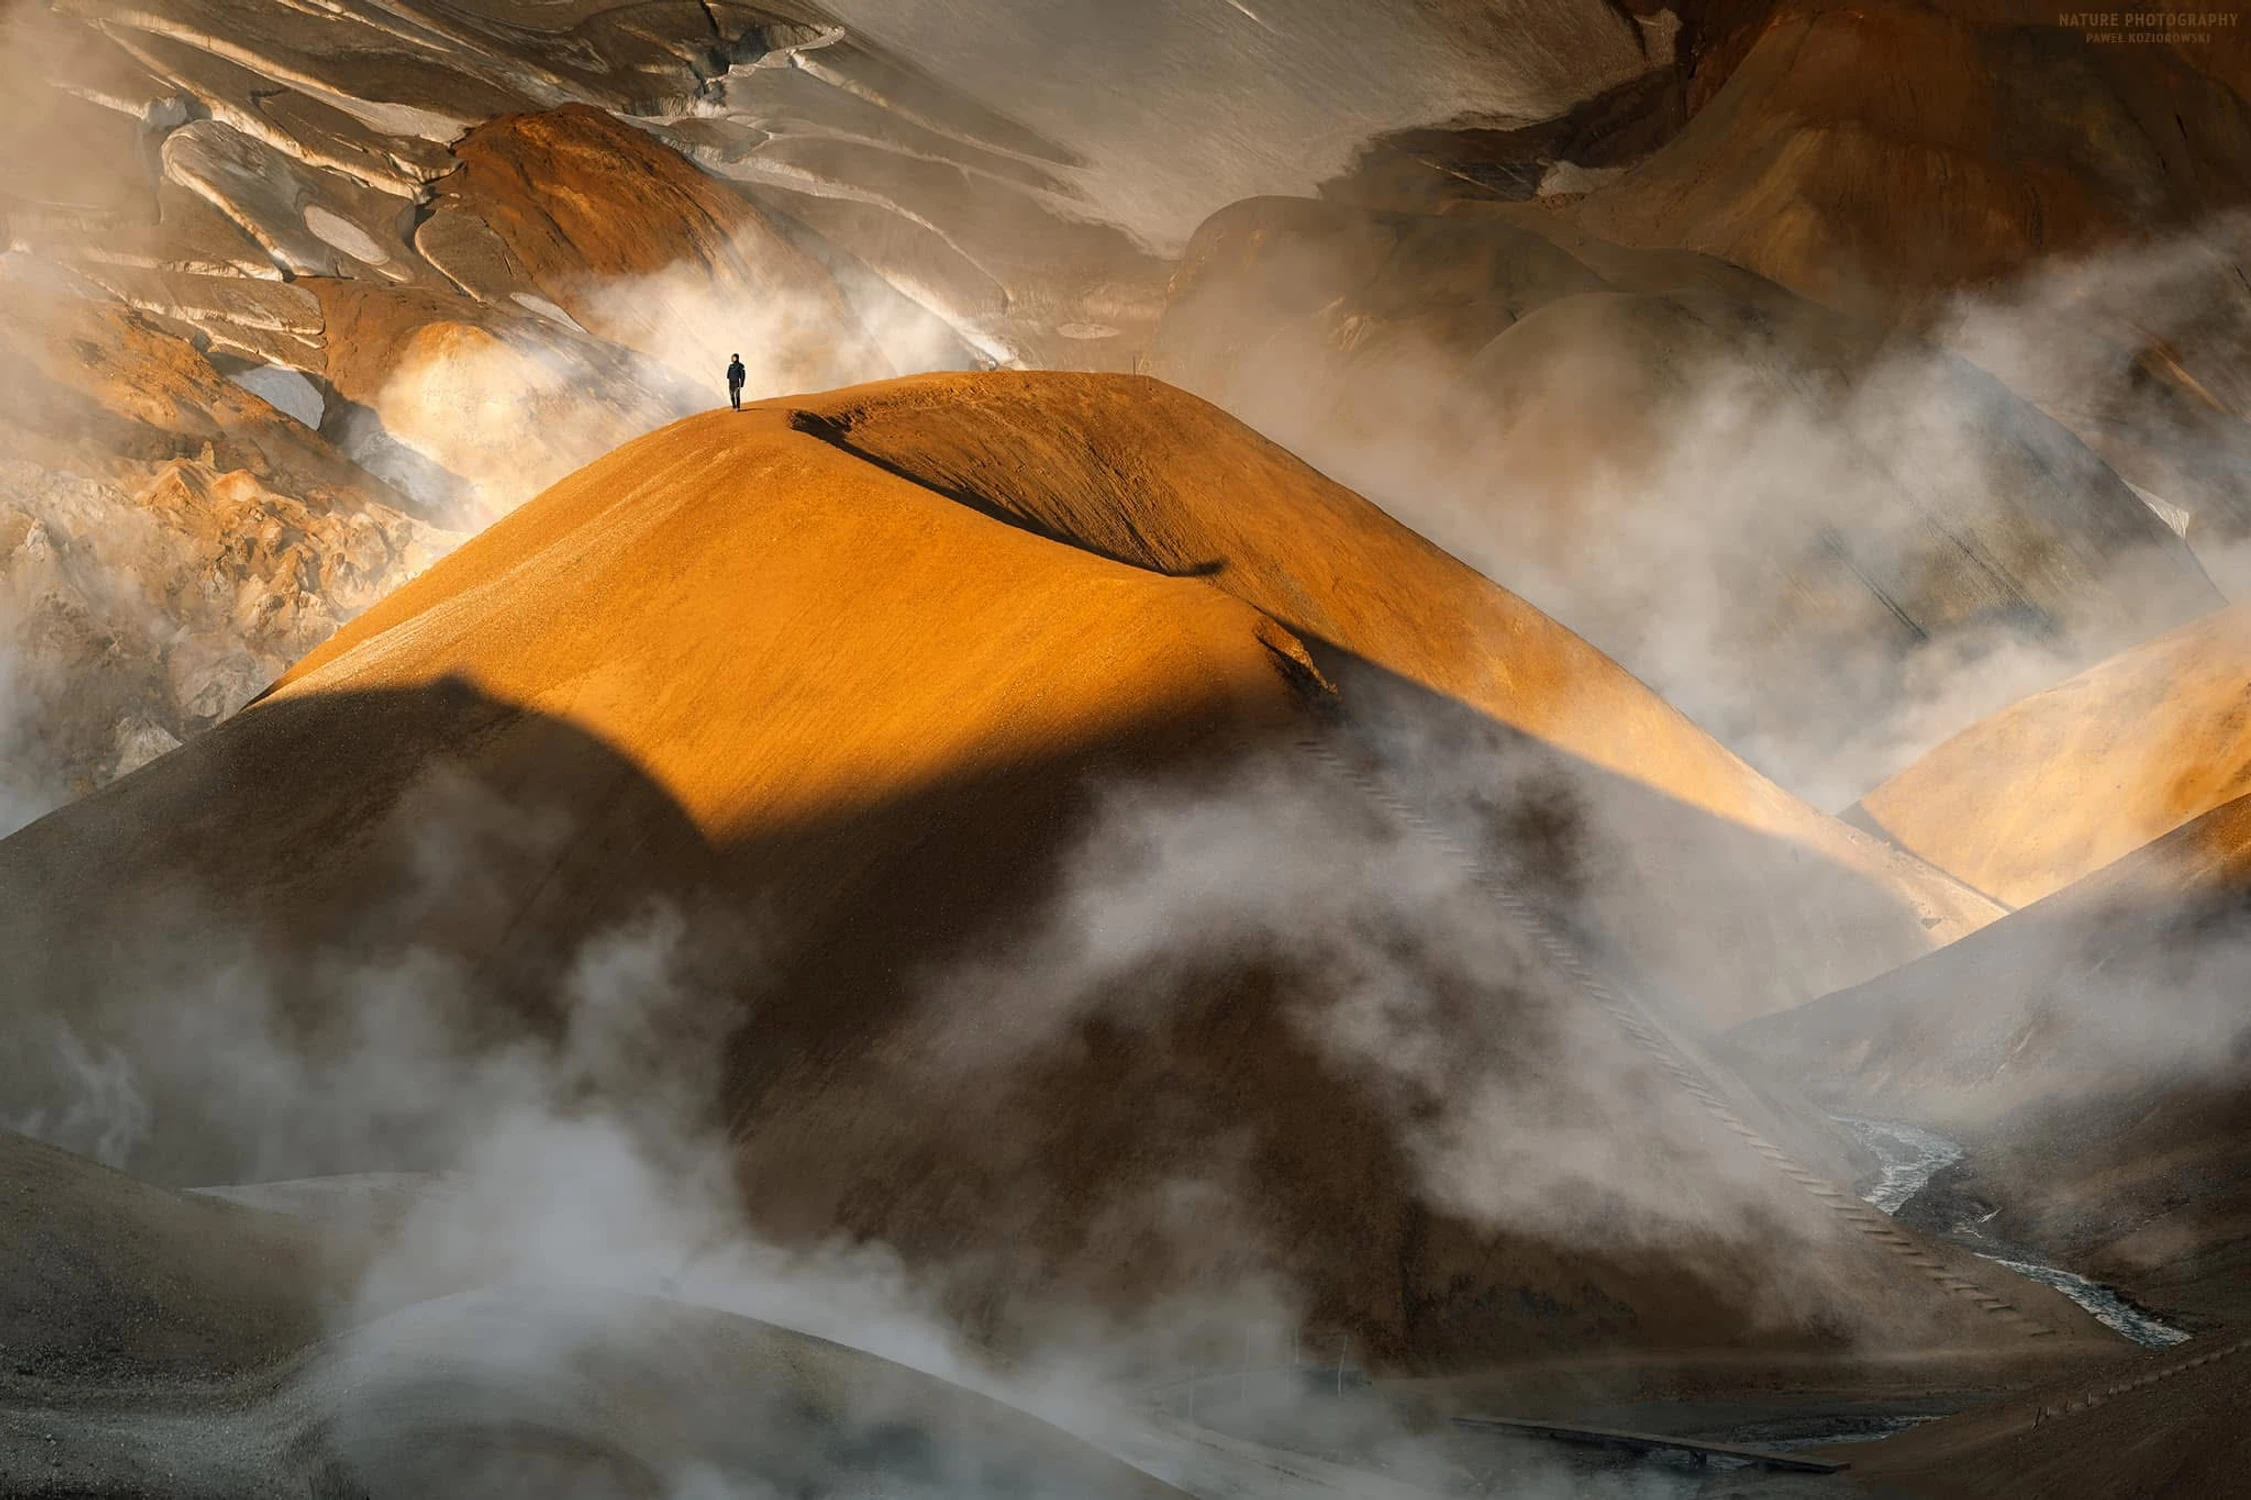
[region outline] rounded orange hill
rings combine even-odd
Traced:
[[[411,963],[431,1035],[468,1050],[552,1027],[577,954],[660,903],[685,915],[681,980],[714,1012],[633,1065],[702,1068],[758,1229],[789,1241],[880,1240],[937,1281],[964,1322],[988,1331],[1068,1305],[1116,1311],[1273,1276],[1314,1322],[1351,1328],[1368,1355],[1437,1365],[1575,1345],[1986,1343],[2018,1336],[1870,1244],[1758,1156],[1529,945],[1496,904],[1300,746],[1340,738],[1468,848],[1519,874],[1588,950],[1688,1034],[1884,970],[1992,916],[1990,903],[1779,791],[1582,640],[1213,408],[1148,379],[1051,374],[927,377],[692,418],[628,445],[547,491],[348,626],[235,721],[0,845],[0,938],[32,959],[17,1001],[129,1056],[163,1129],[130,1165],[171,1180],[223,1180],[284,1150],[288,1173],[408,1168],[434,1148],[407,1119],[379,1138],[335,1137],[316,1097],[233,1111],[225,1061],[170,1046],[158,975],[208,985],[211,952],[240,950],[277,1007],[277,1038],[317,1058],[349,1045],[368,992],[346,981]],[[1036,966],[1072,929],[1090,848],[1132,789],[1244,831],[1267,855],[1210,889],[1212,911],[1240,909],[1242,885],[1280,893],[1239,928],[1196,938],[1167,926],[1093,978],[1044,978]],[[1736,1113],[1832,1178],[1853,1172],[1817,1115],[1708,1063]],[[1359,964],[1399,976],[1379,1045],[1349,1003]]]

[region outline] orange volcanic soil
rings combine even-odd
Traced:
[[[829,274],[744,196],[634,127],[590,106],[574,105],[543,113],[503,117],[473,130],[453,149],[463,168],[446,182],[432,221],[450,228],[431,245],[474,288],[523,286],[563,307],[590,331],[627,348],[664,357],[667,318],[681,315],[666,304],[692,285],[700,308],[745,307],[763,314],[782,305],[809,327],[830,330],[828,365],[808,352],[795,376],[817,385],[876,360]],[[613,289],[662,275],[672,290],[620,297]]]
[[[2251,170],[2251,111],[2228,85],[2190,62],[2212,58],[2211,49],[2089,44],[2051,13],[2017,4],[1887,4],[1778,4],[1709,60],[1708,76],[1724,79],[1678,135],[1619,182],[1594,192],[1576,211],[1585,228],[1617,241],[1714,253],[1821,301],[1873,310],[1917,308],[1935,296],[2021,268],[2037,255],[2079,252],[2150,225],[2182,225],[2240,205]]]
[[[1814,303],[1712,256],[1604,243],[1545,205],[1457,202],[1444,215],[1379,212],[1332,201],[1257,199],[1221,211],[1192,240],[1144,368],[1219,402],[1549,609],[1787,787],[1843,804],[2021,689],[1966,668],[2021,631],[2037,633],[2057,675],[2097,662],[2223,602],[2188,547],[2075,437],[1971,365]]]
[[[2251,613],[2238,606],[2190,623],[1988,717],[1937,748],[1861,800],[1865,816],[1901,845],[2011,907],[2035,902],[2251,789]]]
[[[1994,908],[1944,878],[1815,812],[1766,781],[1580,639],[1205,404],[1148,380],[1043,375],[928,377],[685,423],[592,465],[298,665],[276,697],[467,676],[497,696],[575,722],[635,757],[713,839],[736,839],[826,806],[898,793],[931,776],[1095,740],[1133,720],[1217,702],[1280,704],[1272,662],[1303,693],[1343,657],[1468,708],[1634,794],[1656,793],[1649,816],[1727,845],[1726,870],[1655,848],[1657,899],[1699,900],[1702,887],[1753,892],[1782,909],[1754,952],[1731,954],[1737,986],[1693,998],[1729,1020],[1871,974],[1990,920]],[[880,576],[886,592],[816,628],[813,601],[852,596]],[[1801,883],[1830,884],[1855,914],[1854,931],[1832,923],[1831,891],[1805,902]],[[994,669],[1001,654],[1039,663],[1024,683]],[[730,644],[709,664],[666,641]],[[895,638],[894,610],[917,623],[911,640]],[[810,661],[796,652],[801,630],[821,641]],[[760,712],[780,687],[791,715]],[[1099,636],[1100,655],[1062,648]]]
[[[290,1042],[318,1054],[362,1003],[335,979],[351,962],[459,974],[446,1023],[465,1047],[548,1026],[562,976],[585,941],[664,902],[688,915],[694,976],[733,1021],[712,1113],[728,1126],[753,1219],[785,1239],[875,1238],[937,1275],[964,1320],[987,1331],[1056,1301],[1116,1309],[1274,1269],[1303,1287],[1309,1317],[1353,1328],[1372,1358],[1449,1363],[1544,1347],[1735,1343],[1827,1346],[1844,1337],[1975,1347],[2026,1337],[1847,1228],[1724,1130],[1529,955],[1472,985],[1459,973],[1426,981],[1460,1088],[1517,1078],[1527,1116],[1476,1140],[1606,1139],[1687,1227],[1618,1238],[1487,1217],[1477,1196],[1511,1180],[1505,1153],[1433,1198],[1414,1123],[1383,1079],[1323,1048],[1320,934],[1264,938],[1104,981],[1130,1008],[1043,1015],[1044,990],[974,979],[994,957],[1032,952],[1109,786],[1161,774],[1176,787],[1263,765],[1323,852],[1364,847],[1370,808],[1277,752],[1337,726],[1486,739],[1503,749],[1459,772],[1486,782],[1455,808],[1458,836],[1555,856],[1608,884],[1579,925],[1626,970],[1702,974],[1683,954],[1717,954],[1719,981],[1657,996],[1684,1025],[1757,1013],[1890,966],[1986,918],[1988,904],[1775,789],[1579,639],[1212,408],[1152,381],[1096,375],[929,377],[693,418],[629,445],[546,492],[362,617],[221,730],[0,845],[0,941],[34,958],[19,1001],[129,1052],[166,1128],[133,1165],[172,1178],[226,1179],[249,1147],[190,1051],[148,1047],[147,979],[249,934]],[[1831,1177],[1854,1168],[1803,1109],[1723,1081],[1734,1107]],[[2052,1329],[2087,1331],[2068,1306],[1963,1260]],[[293,1171],[404,1167],[375,1147]],[[1518,942],[1471,904],[1472,946]]]

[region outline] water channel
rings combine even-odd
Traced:
[[[1990,1214],[1978,1219],[1962,1218],[1946,1226],[1944,1238],[2018,1275],[2050,1287],[2068,1297],[2104,1325],[2144,1348],[2163,1349],[2186,1342],[2191,1336],[2140,1309],[2111,1288],[2069,1270],[2050,1265],[2029,1252],[1991,1240],[1980,1228]],[[1848,1116],[1835,1117],[1879,1160],[1880,1172],[1862,1198],[1888,1215],[1897,1215],[1941,1170],[1965,1158],[1965,1147],[1943,1135],[1905,1123]]]

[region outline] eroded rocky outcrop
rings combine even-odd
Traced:
[[[8,401],[0,429],[9,456],[0,462],[0,654],[5,667],[6,808],[13,822],[127,771],[232,713],[336,627],[451,548],[459,537],[414,514],[406,498],[339,456],[312,429],[222,373],[198,350],[131,311],[0,287],[0,324],[10,329],[17,358],[0,379]]]

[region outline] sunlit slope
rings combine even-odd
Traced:
[[[1989,919],[1994,909],[1947,879],[1810,809],[1761,777],[1575,635],[1204,403],[1156,382],[1123,377],[1047,374],[926,377],[693,420],[633,445],[568,481],[300,664],[276,699],[465,675],[496,696],[582,724],[641,763],[718,840],[1032,751],[1090,727],[1277,686],[1278,673],[1374,671],[1502,724],[1585,781],[1584,801],[1601,803],[1613,781],[1650,798],[1650,813],[1593,808],[1594,839],[1620,864],[1617,908],[1595,914],[1632,958],[1652,968],[1709,954],[1715,974],[1669,974],[1689,1006],[1732,1020],[1879,972]],[[1222,620],[1232,648],[1184,643]]]
[[[1829,1345],[1867,1333],[1929,1347],[2024,1337],[1856,1232],[1762,1157],[1531,945],[1502,907],[1299,742],[1341,733],[1471,845],[1520,870],[1606,969],[1658,978],[1650,999],[1681,1026],[1771,1006],[1923,950],[1954,886],[1782,796],[1577,639],[1200,401],[1124,376],[931,378],[690,419],[623,448],[514,513],[389,599],[212,735],[0,844],[0,944],[24,956],[0,1063],[22,1108],[66,1104],[46,1022],[65,1017],[87,1055],[122,1059],[157,1124],[128,1149],[135,1171],[183,1182],[430,1167],[451,1148],[422,1063],[548,1038],[598,938],[674,914],[674,975],[695,1020],[603,1076],[614,1094],[684,1076],[700,1116],[727,1138],[755,1227],[787,1241],[874,1240],[930,1274],[967,1326],[1000,1337],[1065,1305],[1127,1312],[1224,1278],[1278,1278],[1373,1357],[1451,1364],[1569,1346]],[[1126,809],[1175,797],[1223,867],[1162,869],[1140,899],[1210,908],[1203,934],[1094,896],[1145,856]],[[1732,1106],[1827,1177],[1853,1170],[1816,1115],[1713,1070]],[[1399,1025],[1443,1027],[1444,1046],[1365,1049],[1350,1017],[1371,952],[1398,978]],[[1126,947],[1103,979],[1041,970],[1113,920]],[[1445,1076],[1390,1076],[1420,1054]]]
[[[2190,623],[1996,713],[1949,740],[1862,799],[1868,818],[1905,847],[1980,890],[2016,907],[2038,900],[2251,789],[2251,613],[2237,606]]]
[[[928,377],[691,419],[620,450],[507,519],[307,661],[242,722],[241,735],[358,695],[463,688],[583,732],[639,769],[696,830],[699,868],[732,910],[756,910],[766,947],[722,1087],[746,1198],[760,1227],[788,1238],[864,1237],[936,1266],[965,1319],[1005,1335],[1064,1300],[1131,1309],[1247,1264],[1287,1271],[1318,1311],[1385,1358],[1454,1363],[1517,1347],[1751,1340],[1798,1347],[1864,1326],[1902,1343],[1977,1344],[2023,1337],[1877,1256],[1676,1090],[1565,982],[1512,964],[1461,996],[1449,1112],[1505,1078],[1540,1099],[1458,1170],[1509,1181],[1508,1151],[1540,1154],[1556,1121],[1620,1144],[1622,1214],[1650,1217],[1645,1248],[1557,1222],[1497,1223],[1438,1187],[1381,1087],[1323,1049],[1319,938],[1247,929],[1214,953],[1189,931],[1119,963],[1113,1019],[1064,972],[1038,977],[1089,871],[1064,853],[1089,825],[1073,784],[1134,769],[1184,775],[1238,757],[1265,768],[1260,818],[1222,797],[1199,813],[1281,863],[1359,856],[1355,792],[1288,750],[1340,722],[1367,736],[1440,734],[1448,712],[1505,727],[1511,749],[1471,768],[1504,806],[1513,779],[1565,778],[1561,814],[1618,889],[1589,895],[1579,914],[1635,969],[1683,973],[1657,1000],[1695,1015],[1777,1003],[1828,973],[1928,945],[1916,899],[1954,890],[1779,793],[1585,643],[1213,408],[1154,381],[1102,376]],[[1424,1003],[1445,1008],[1464,981],[1403,936]],[[1455,940],[1477,951],[1514,941],[1490,900],[1473,900]],[[1738,942],[1718,984],[1688,961],[1720,939]],[[1669,1181],[1743,1207],[1707,1220]],[[541,879],[542,899],[584,874],[575,857]],[[1676,932],[1680,911],[1720,911],[1714,931]],[[1846,1172],[1815,1130],[1798,1149]],[[1287,868],[1243,872],[1254,884],[1307,878]],[[1088,920],[1133,921],[1127,896]],[[1465,822],[1465,840],[1524,838]]]
[[[1743,1028],[1740,1034],[1872,1099],[1956,1119],[1977,1119],[2041,1095],[2221,1062],[2228,1054],[2239,928],[2251,888],[2251,798],[2236,798],[1944,950],[1867,983]]]
[[[424,587],[394,594],[362,630],[307,658],[275,691],[278,703],[334,692],[423,687],[452,674],[513,705],[572,721],[630,757],[676,800],[707,838],[724,843],[811,815],[866,805],[942,778],[1023,761],[1166,717],[1281,719],[1299,648],[1253,609],[1196,581],[1164,578],[1037,538],[798,433],[786,408],[699,417],[618,451],[495,527]]]

